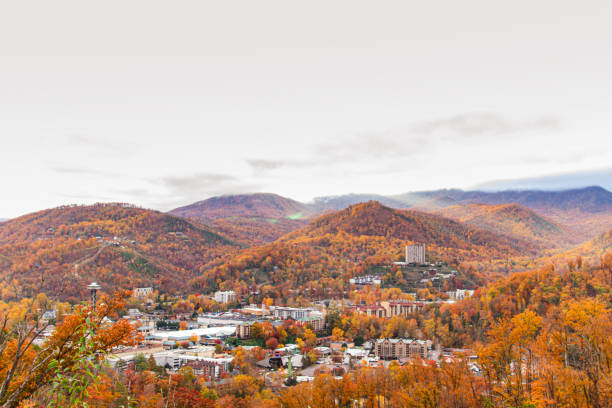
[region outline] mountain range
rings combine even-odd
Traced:
[[[542,248],[556,248],[578,243],[582,240],[567,227],[552,221],[523,206],[516,204],[498,204],[494,205],[482,204],[458,204],[435,211],[440,215],[473,226],[504,234],[515,239],[530,242]]]
[[[232,217],[292,217],[297,218],[326,211],[343,209],[350,205],[371,201],[377,201],[386,206],[394,208],[429,208],[428,203],[434,201],[438,207],[460,204],[518,204],[531,209],[547,211],[558,210],[566,211],[577,210],[589,213],[607,212],[612,210],[612,192],[597,186],[593,186],[578,189],[555,191],[525,190],[512,190],[493,192],[452,189],[412,192],[389,196],[370,194],[352,194],[335,196],[317,197],[310,203],[303,203],[274,194],[264,193],[220,196],[168,211],[173,215],[214,219]]]
[[[442,190],[402,194],[393,198],[408,204],[418,205],[433,199],[444,197],[459,203],[504,204],[511,203],[518,204],[536,210],[578,210],[595,213],[612,210],[612,193],[601,187],[593,186],[579,189],[556,191],[522,190],[511,190],[494,192],[453,190]]]
[[[249,286],[254,284],[282,293],[304,286],[321,295],[327,287],[341,290],[343,279],[368,271],[372,267],[403,260],[404,247],[407,243],[426,242],[430,260],[444,261],[456,266],[467,260],[471,261],[512,256],[535,255],[536,251],[529,243],[489,231],[465,225],[443,217],[418,211],[391,209],[374,200],[350,206],[342,210],[317,217],[307,225],[268,244],[245,249],[237,253],[232,253],[206,266],[203,274],[192,282],[195,289],[202,290],[216,286],[219,280],[232,283],[232,287],[247,291]]]
[[[404,245],[411,242],[425,242],[431,259],[444,261],[456,266],[471,265],[486,274],[486,262],[507,263],[509,258],[529,260],[553,254],[573,254],[574,247],[596,256],[607,250],[612,222],[612,193],[602,188],[591,187],[560,192],[516,191],[494,193],[454,190],[409,193],[392,197],[355,195],[320,198],[311,203],[303,203],[273,194],[240,195],[216,197],[163,213],[123,204],[98,204],[90,206],[65,206],[25,215],[0,223],[0,295],[2,299],[15,298],[42,290],[60,294],[63,299],[83,298],[86,283],[96,279],[107,290],[140,286],[153,286],[167,292],[209,291],[219,287],[255,287],[289,291],[305,285],[314,290],[338,286],[343,279],[366,271],[373,266],[401,260]]]
[[[546,222],[554,224],[568,236],[568,242],[589,239],[612,228],[612,193],[603,188],[595,187],[558,191],[508,191],[492,192],[449,189],[406,193],[392,196],[385,196],[373,194],[353,194],[315,198],[311,203],[303,203],[273,194],[260,193],[256,194],[232,195],[217,197],[173,210],[169,214],[190,217],[206,221],[212,226],[228,231],[247,221],[252,227],[251,236],[260,237],[257,244],[275,239],[292,230],[305,225],[314,215],[340,210],[354,204],[370,201],[376,201],[388,207],[398,209],[415,209],[444,215],[443,208],[456,207],[447,211],[447,215],[457,219],[468,217],[475,207],[464,206],[470,204],[486,204],[491,205],[514,204],[521,206],[525,217],[539,216]],[[497,228],[488,221],[481,224],[476,219],[471,222],[480,227]],[[250,236],[234,235],[235,240],[245,242]],[[536,214],[525,215],[529,209]],[[497,218],[503,220],[503,214],[498,214]],[[467,214],[460,214],[462,210]]]
[[[475,189],[487,191],[516,190],[539,190],[556,191],[577,188],[581,188],[582,186],[597,185],[609,190],[612,189],[612,168],[603,169],[556,174],[534,177],[491,181],[477,185]]]

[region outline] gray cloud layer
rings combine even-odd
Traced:
[[[117,176],[117,174],[111,172],[93,169],[85,167],[70,167],[52,166],[48,169],[57,173],[77,175],[86,175],[107,176]]]
[[[258,191],[260,185],[230,174],[212,173],[203,172],[185,176],[170,176],[147,181],[157,188],[161,188],[161,192],[154,194],[147,190],[140,191],[140,195],[149,195],[149,200],[153,202],[159,207],[169,209],[182,204],[190,203],[211,196],[240,193],[246,193]]]
[[[431,152],[442,143],[477,143],[484,139],[498,138],[510,135],[514,137],[524,137],[534,133],[548,133],[560,130],[562,126],[559,118],[552,116],[541,116],[518,120],[491,113],[467,113],[433,120],[417,122],[403,128],[359,133],[350,138],[314,145],[310,154],[311,158],[306,160],[248,159],[247,163],[258,175],[284,168],[298,168],[310,166],[323,166],[389,158],[413,158],[424,153]]]
[[[474,188],[478,189],[495,191],[495,190],[518,189],[524,190],[527,189],[535,189],[552,190],[572,188],[578,188],[588,186],[600,186],[608,190],[612,191],[612,167],[606,169],[569,173],[556,174],[539,177],[517,179],[499,180],[492,181],[474,186]]]
[[[542,116],[520,120],[513,120],[497,114],[489,113],[472,113],[470,114],[462,114],[446,118],[442,118],[437,120],[427,121],[413,125],[411,129],[413,133],[418,134],[431,136],[440,135],[446,135],[449,137],[458,137],[466,139],[470,139],[480,137],[489,137],[521,132],[531,132],[533,131],[544,132],[556,131],[561,129],[561,122],[559,118],[552,116]]]

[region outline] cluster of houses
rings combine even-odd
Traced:
[[[285,368],[298,374],[297,381],[311,381],[317,372],[329,371],[339,374],[347,372],[356,367],[365,365],[372,366],[387,365],[394,360],[404,364],[415,359],[432,359],[432,342],[412,339],[381,339],[367,342],[360,346],[345,342],[332,342],[328,338],[313,350],[319,359],[308,366],[306,359],[295,344],[288,344],[283,347],[270,352],[266,358],[257,362],[256,366],[261,370],[274,370]],[[143,354],[148,360],[152,357],[157,365],[173,371],[189,366],[197,376],[203,376],[209,381],[216,381],[232,374],[232,366],[233,356],[224,352],[222,347],[198,344],[184,349],[161,350],[163,349],[132,350],[114,354],[108,361],[116,370],[122,370],[135,359],[138,354]],[[242,346],[248,350],[251,346]]]
[[[190,367],[196,375],[203,376],[208,380],[216,380],[224,376],[230,371],[230,365],[233,360],[232,356],[225,353],[217,353],[215,346],[192,346],[187,349],[165,350],[153,349],[149,349],[141,351],[136,350],[115,354],[108,359],[111,366],[120,371],[134,361],[137,355],[141,354],[148,358],[152,357],[157,365],[165,368],[170,371],[175,371],[185,367]]]
[[[380,275],[375,275],[369,274],[371,275],[366,275],[354,277],[349,279],[349,283],[352,285],[361,286],[372,285],[376,285],[380,286],[382,283],[382,276]]]
[[[274,354],[258,362],[257,366],[262,369],[274,370],[283,367],[301,371],[297,381],[308,381],[313,379],[316,373],[327,371],[340,375],[360,366],[388,366],[391,361],[396,361],[400,364],[404,364],[414,360],[435,358],[438,354],[433,351],[431,341],[427,341],[412,339],[381,339],[366,342],[360,346],[355,346],[353,342],[332,341],[328,339],[313,349],[318,358],[312,365],[306,367],[304,356],[297,354],[298,350],[295,345],[288,345],[281,349],[275,350]]]
[[[108,361],[119,371],[125,368],[141,354],[148,359],[153,359],[157,365],[173,371],[190,366],[196,375],[205,377],[209,381],[218,381],[231,374],[233,357],[230,352],[235,342],[227,342],[228,338],[250,339],[253,324],[267,322],[278,327],[289,319],[300,325],[307,325],[316,332],[325,329],[326,304],[318,304],[305,308],[295,308],[262,304],[252,305],[224,312],[175,315],[168,315],[162,311],[154,310],[143,312],[137,309],[130,309],[124,317],[137,328],[140,342],[139,347],[117,350]],[[313,362],[301,355],[297,345],[287,343],[281,348],[268,352],[266,359],[256,362],[260,370],[272,370],[282,367],[298,372],[297,381],[310,381],[316,373],[328,370],[333,373],[347,372],[355,366],[364,365],[374,366],[385,365],[394,360],[402,364],[414,359],[426,359],[438,361],[449,356],[433,350],[431,341],[412,339],[379,339],[366,342],[358,346],[350,342],[332,341],[330,337],[320,337],[314,350],[318,360]],[[389,300],[366,306],[362,305],[347,306],[357,312],[380,317],[407,316],[423,309],[428,302],[397,300]],[[221,291],[214,294],[214,299],[222,303],[236,303],[236,294],[232,291]],[[144,301],[149,300],[154,292],[152,287],[134,288],[133,296]],[[471,291],[458,290],[448,297],[456,300],[471,296]],[[43,320],[52,322],[56,317],[54,310],[49,310],[42,316]]]
[[[321,310],[314,308],[297,308],[274,306],[265,306],[251,305],[235,311],[245,316],[250,317],[240,322],[237,326],[236,334],[239,339],[245,339],[251,337],[251,328],[254,323],[268,321],[275,325],[281,325],[284,320],[293,320],[297,325],[308,326],[314,331],[322,331],[325,327],[325,312],[323,308]]]
[[[142,312],[137,309],[129,309],[127,315],[122,316],[136,327],[141,339],[141,347],[134,349],[119,350],[111,360],[112,365],[120,370],[128,365],[139,353],[154,358],[156,364],[170,370],[177,370],[183,367],[191,367],[195,374],[203,376],[210,380],[215,380],[224,377],[230,368],[233,357],[223,351],[229,348],[226,344],[227,338],[232,337],[247,339],[251,337],[251,326],[257,322],[268,322],[273,325],[281,325],[288,320],[292,320],[301,325],[307,325],[317,332],[325,327],[325,313],[323,307],[297,308],[262,305],[249,305],[249,306],[224,312],[212,313],[201,313],[196,316],[184,315],[169,316],[160,311]],[[236,303],[236,294],[232,291],[216,292],[214,298],[224,303]],[[133,297],[145,300],[153,293],[153,287],[134,288]],[[298,352],[297,345],[288,345],[284,348],[275,350],[272,357],[290,355]],[[302,365],[301,357],[296,355],[294,364],[297,370]]]
[[[287,320],[306,325],[316,331],[325,329],[325,308],[321,306],[301,308],[262,305],[251,305],[225,312],[213,313],[202,313],[195,317],[180,321],[182,330],[175,329],[180,320],[168,320],[168,316],[152,313],[142,313],[136,309],[130,309],[125,317],[136,326],[144,341],[144,349],[125,350],[110,362],[120,370],[140,353],[153,358],[158,365],[170,370],[177,370],[184,367],[191,367],[195,374],[206,377],[210,381],[217,381],[230,374],[232,355],[225,352],[232,348],[225,342],[229,336],[245,339],[251,338],[251,328],[255,322],[268,322],[273,325],[281,325]],[[296,344],[287,344],[283,347],[270,352],[265,359],[256,363],[261,370],[273,370],[283,367],[304,374],[297,377],[299,381],[309,381],[317,370],[347,371],[356,365],[383,365],[392,360],[403,362],[407,359],[430,358],[431,342],[412,339],[381,339],[356,346],[352,343],[334,342],[327,338],[320,338],[315,352],[319,359],[309,367]],[[375,306],[379,316],[405,315],[419,310],[423,307],[422,302],[387,301]],[[147,288],[139,288],[134,294],[146,297],[152,292]],[[234,301],[232,295],[225,292],[222,296],[230,302]]]

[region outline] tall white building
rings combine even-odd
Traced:
[[[427,261],[425,261],[426,252],[426,248],[425,244],[416,244],[414,245],[410,245],[406,246],[406,263],[410,263],[423,264]]]
[[[236,296],[234,291],[230,290],[231,291],[219,291],[215,292],[214,297],[215,302],[224,304],[227,303],[232,303],[236,301]]]

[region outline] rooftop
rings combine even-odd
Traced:
[[[192,336],[203,337],[210,337],[229,336],[234,334],[236,330],[236,326],[223,326],[219,327],[214,327],[172,331],[157,331],[151,334],[151,337],[158,339],[166,338],[169,340],[189,340]]]

